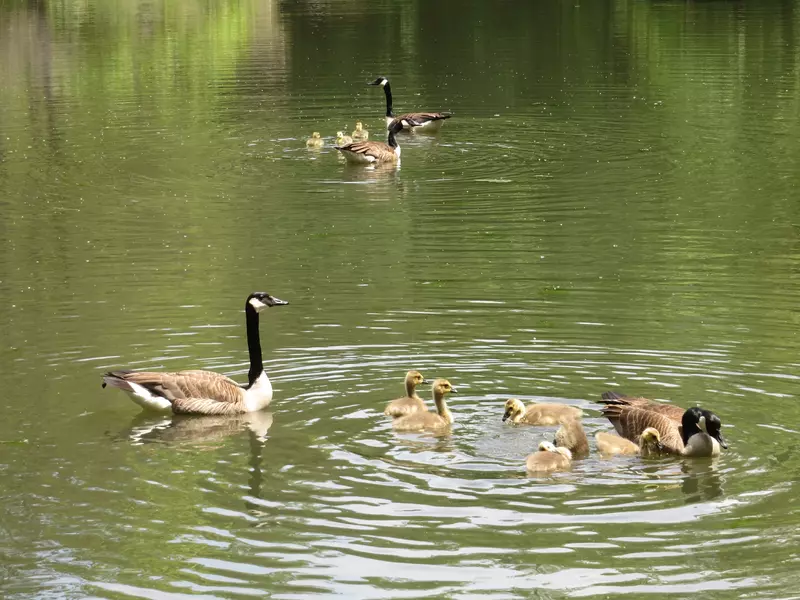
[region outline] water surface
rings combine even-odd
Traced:
[[[4,378],[0,427],[1,589],[6,598],[478,597],[488,598],[711,594],[716,598],[783,598],[797,585],[798,359],[800,124],[800,17],[793,2],[503,2],[177,2],[56,3],[7,2],[0,11],[0,365]],[[715,462],[590,457],[550,479],[526,478],[523,459],[553,428],[511,428],[500,423],[504,399],[551,400],[582,407],[588,433],[609,429],[595,401],[608,388],[687,405],[699,403],[721,414],[730,448]],[[258,288],[291,302],[262,319],[265,365],[277,392],[268,413],[227,420],[143,416],[121,392],[100,389],[100,374],[108,368],[213,369],[244,381],[248,364],[241,307],[247,294]],[[330,146],[337,130],[351,131],[358,119],[380,140],[384,106],[381,90],[365,86],[379,74],[391,78],[397,110],[449,110],[455,115],[437,136],[403,136],[400,168],[348,169]],[[450,401],[457,421],[449,437],[396,435],[381,413],[410,368],[449,379],[461,392]],[[303,143],[313,130],[322,132],[327,147],[310,153]]]

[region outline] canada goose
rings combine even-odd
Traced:
[[[400,131],[404,125],[399,121],[394,121],[389,128],[388,139],[387,143],[375,141],[365,141],[355,142],[342,146],[333,146],[343,154],[347,162],[355,164],[370,164],[378,162],[396,162],[400,159],[401,150],[396,140],[396,133]]]
[[[533,453],[526,458],[526,467],[529,472],[536,473],[546,473],[569,468],[571,464],[572,456],[568,448],[560,447],[556,447],[552,443],[545,441],[541,441],[538,447],[538,451]]]
[[[666,415],[637,407],[615,404],[604,406],[602,412],[611,422],[620,435],[631,441],[635,441],[646,428],[653,428],[658,432],[663,453],[687,456],[714,456],[720,453],[720,447],[728,448],[720,432],[721,420],[713,412],[697,407],[690,408],[683,413],[680,425]]]
[[[564,421],[555,434],[554,444],[559,447],[567,448],[574,457],[583,457],[589,455],[589,447],[588,440],[580,419],[575,418]]]
[[[270,403],[273,393],[272,385],[263,368],[259,329],[259,313],[269,307],[289,304],[264,292],[254,292],[248,296],[245,306],[246,331],[250,362],[247,385],[241,385],[231,379],[216,372],[201,370],[191,370],[168,373],[121,370],[107,372],[103,377],[102,387],[109,385],[125,391],[139,405],[145,409],[164,411],[171,409],[175,414],[211,414],[218,415],[243,413],[261,410]]]
[[[397,116],[394,115],[392,107],[392,96],[390,84],[388,79],[384,77],[379,77],[375,80],[367,85],[383,87],[386,98],[386,116],[385,116],[387,127],[396,119],[401,121],[403,127],[411,131],[422,130],[429,132],[434,132],[439,130],[445,120],[451,118],[452,114],[446,113],[420,112],[416,113],[407,113]]]
[[[422,374],[414,370],[406,372],[405,381],[406,396],[389,402],[384,412],[385,415],[395,418],[404,416],[419,411],[426,411],[427,409],[423,400],[417,395],[416,390],[417,385],[430,383],[424,379]]]
[[[336,142],[335,142],[337,146],[342,146],[353,143],[353,138],[349,136],[344,135],[343,131],[338,131],[336,135]]]
[[[602,393],[600,403],[607,405],[615,404],[640,408],[666,415],[675,422],[680,423],[685,409],[675,405],[656,402],[640,397],[627,397],[612,391],[607,391]]]
[[[453,423],[453,418],[451,413],[446,404],[445,397],[447,393],[457,393],[457,390],[445,379],[436,379],[433,383],[432,388],[434,400],[437,409],[437,413],[426,411],[418,411],[408,415],[397,418],[393,422],[395,429],[402,431],[412,431],[435,430],[443,429]]]
[[[351,135],[354,141],[365,141],[369,139],[369,131],[364,129],[361,121],[355,123],[355,129]]]
[[[522,424],[551,426],[560,424],[572,419],[580,418],[582,414],[581,409],[565,405],[553,403],[531,403],[527,407],[518,399],[513,398],[506,401],[504,414],[502,418],[503,423],[510,418],[512,423]]]
[[[663,453],[660,439],[660,435],[657,429],[648,426],[640,435],[638,444],[612,433],[606,432],[598,432],[595,437],[597,444],[598,451],[602,454],[607,455],[631,455],[640,454],[644,456],[658,455]]]
[[[324,141],[322,140],[319,132],[313,132],[311,137],[306,142],[306,146],[310,148],[320,148],[324,145]]]

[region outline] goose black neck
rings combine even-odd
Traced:
[[[388,80],[384,86],[383,86],[386,98],[386,117],[394,117],[394,114],[392,108],[393,103],[391,89]]]
[[[703,433],[698,425],[699,417],[703,416],[701,410],[698,408],[694,407],[685,411],[682,420],[681,437],[685,446],[688,442],[689,438],[698,433]]]
[[[388,144],[392,149],[397,148],[398,145],[394,131],[390,129],[389,131],[388,138]]]
[[[248,387],[253,385],[256,380],[263,372],[263,366],[260,341],[259,324],[259,317],[257,312],[248,302],[245,309],[246,315],[246,330],[249,354],[250,364],[248,379],[249,383]]]

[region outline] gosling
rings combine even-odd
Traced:
[[[369,139],[369,134],[368,130],[363,129],[363,126],[361,122],[356,122],[355,129],[352,133],[352,139],[356,141],[365,141]]]
[[[504,422],[509,419],[516,424],[541,425],[550,426],[562,424],[570,420],[579,418],[582,414],[581,409],[566,405],[551,403],[532,403],[526,407],[519,399],[512,398],[506,401],[504,414],[502,420]]]
[[[551,442],[543,441],[538,445],[538,451],[533,453],[527,457],[526,466],[528,472],[537,474],[548,473],[568,469],[571,465],[572,457],[571,453],[567,448],[554,446]]]
[[[458,392],[446,379],[436,379],[432,386],[434,401],[437,409],[437,413],[426,411],[419,411],[398,418],[393,421],[393,425],[396,430],[412,432],[417,431],[440,431],[450,426],[453,422],[452,414],[446,405],[445,394]]]
[[[307,140],[305,145],[309,148],[320,148],[324,145],[324,141],[322,140],[319,132],[313,132],[312,137]]]
[[[407,372],[405,379],[406,396],[390,401],[384,411],[385,415],[396,418],[408,415],[418,411],[427,411],[424,401],[416,394],[416,387],[421,384],[427,384],[429,383],[420,372],[413,370]]]
[[[598,451],[602,454],[607,456],[612,455],[640,455],[644,457],[657,456],[667,453],[661,442],[661,436],[658,430],[652,427],[648,427],[639,435],[639,445],[631,441],[609,432],[598,432],[595,437],[597,444]]]
[[[353,143],[354,139],[353,137],[345,135],[342,131],[338,131],[336,135],[336,146],[342,146]]]

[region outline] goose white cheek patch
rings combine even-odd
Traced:
[[[262,311],[263,309],[267,308],[267,305],[256,298],[252,298],[249,300],[249,304],[258,312]]]

